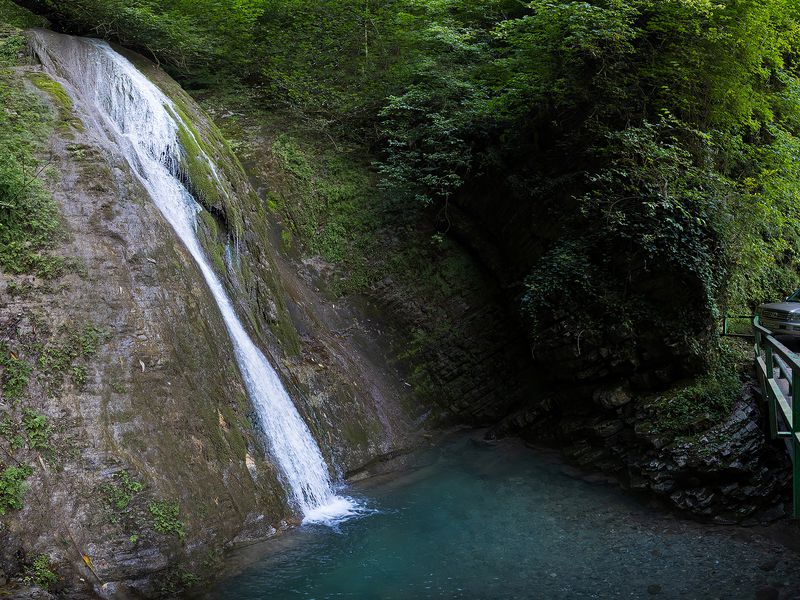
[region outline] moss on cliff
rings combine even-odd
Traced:
[[[638,430],[668,437],[696,435],[710,430],[729,415],[733,406],[742,395],[743,377],[751,370],[752,360],[750,345],[728,337],[722,341],[720,351],[714,355],[710,372],[686,381],[680,381],[664,392],[647,397],[638,402],[643,415],[642,421],[637,425]]]
[[[283,177],[286,187],[277,190],[271,197],[273,208],[280,212],[293,236],[300,241],[307,251],[341,267],[339,275],[333,286],[334,293],[339,294],[363,290],[379,276],[379,267],[367,258],[378,250],[375,238],[380,221],[379,204],[372,175],[362,162],[347,154],[325,149],[300,132],[279,134],[273,141],[271,151],[288,177]]]
[[[16,64],[25,41],[21,31],[12,27],[0,28],[0,103],[5,108],[0,113],[0,269],[8,273],[34,273],[43,277],[56,277],[63,269],[63,261],[50,252],[60,230],[59,212],[51,196],[42,185],[41,178],[47,167],[47,163],[39,159],[39,155],[56,122],[53,114],[35,95],[26,89],[23,76],[9,67]]]
[[[13,510],[18,510],[23,507],[24,497],[27,490],[26,480],[32,475],[33,469],[27,465],[17,466],[12,465],[0,469],[0,517]]]
[[[60,108],[68,113],[72,111],[73,107],[73,101],[64,88],[60,83],[55,81],[47,75],[43,73],[29,73],[28,78],[40,89],[48,93],[57,103]]]

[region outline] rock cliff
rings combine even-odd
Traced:
[[[53,253],[66,264],[61,275],[48,278],[4,273],[0,281],[0,325],[3,337],[4,393],[0,413],[4,466],[17,465],[24,477],[18,503],[2,519],[0,530],[0,582],[13,578],[33,583],[52,574],[68,597],[172,594],[212,573],[223,549],[233,543],[272,535],[296,519],[260,436],[217,308],[199,272],[115,146],[95,129],[92,111],[72,96],[67,82],[52,79],[34,63],[15,68],[13,81],[50,120],[50,135],[39,151],[47,167],[46,186],[60,210],[62,234]],[[361,343],[343,343],[341,330],[360,327],[357,316],[324,303],[307,283],[295,278],[282,279],[270,246],[267,218],[243,171],[211,121],[164,72],[138,55],[126,55],[187,114],[224,177],[221,191],[203,193],[208,212],[201,225],[205,244],[247,324],[280,373],[337,476],[406,444],[414,409],[396,373],[384,366],[380,348],[366,335]],[[45,37],[47,53],[69,52],[71,38],[40,30],[33,35]],[[189,183],[196,189],[209,184],[194,172]],[[238,239],[238,259],[225,250]]]

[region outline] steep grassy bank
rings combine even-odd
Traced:
[[[7,1],[0,5],[0,98],[5,109],[0,116],[0,155],[4,156],[0,164],[0,197],[4,199],[0,211],[0,267],[4,271],[17,274],[32,273],[45,277],[56,276],[63,265],[47,253],[59,231],[59,220],[57,207],[41,183],[39,177],[47,167],[46,161],[40,159],[39,153],[55,124],[53,117],[25,84],[25,75],[14,70],[27,49],[23,29],[42,25],[45,21]],[[31,82],[47,87],[48,82],[32,77]]]

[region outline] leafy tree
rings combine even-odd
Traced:
[[[793,0],[481,0],[133,0],[26,0],[67,30],[102,35],[155,56],[185,82],[195,86],[244,86],[253,100],[374,151],[385,194],[400,207],[395,216],[401,221],[409,202],[440,215],[444,206],[459,205],[490,227],[496,215],[513,215],[519,224],[494,227],[510,263],[521,309],[530,319],[532,341],[559,320],[557,305],[571,313],[573,334],[588,328],[598,338],[635,343],[643,326],[655,317],[669,320],[670,340],[659,342],[676,354],[705,355],[715,347],[712,323],[722,310],[744,311],[800,284],[800,180],[797,163],[800,116],[799,42],[800,6]]]

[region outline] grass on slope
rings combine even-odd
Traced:
[[[0,270],[11,274],[32,273],[44,277],[55,277],[62,268],[62,260],[50,254],[49,250],[58,234],[60,224],[57,206],[39,179],[47,168],[38,155],[53,126],[53,114],[34,94],[26,89],[23,76],[15,67],[26,58],[26,42],[21,27],[42,25],[43,21],[7,0],[0,0],[0,105],[3,109],[0,113]]]

